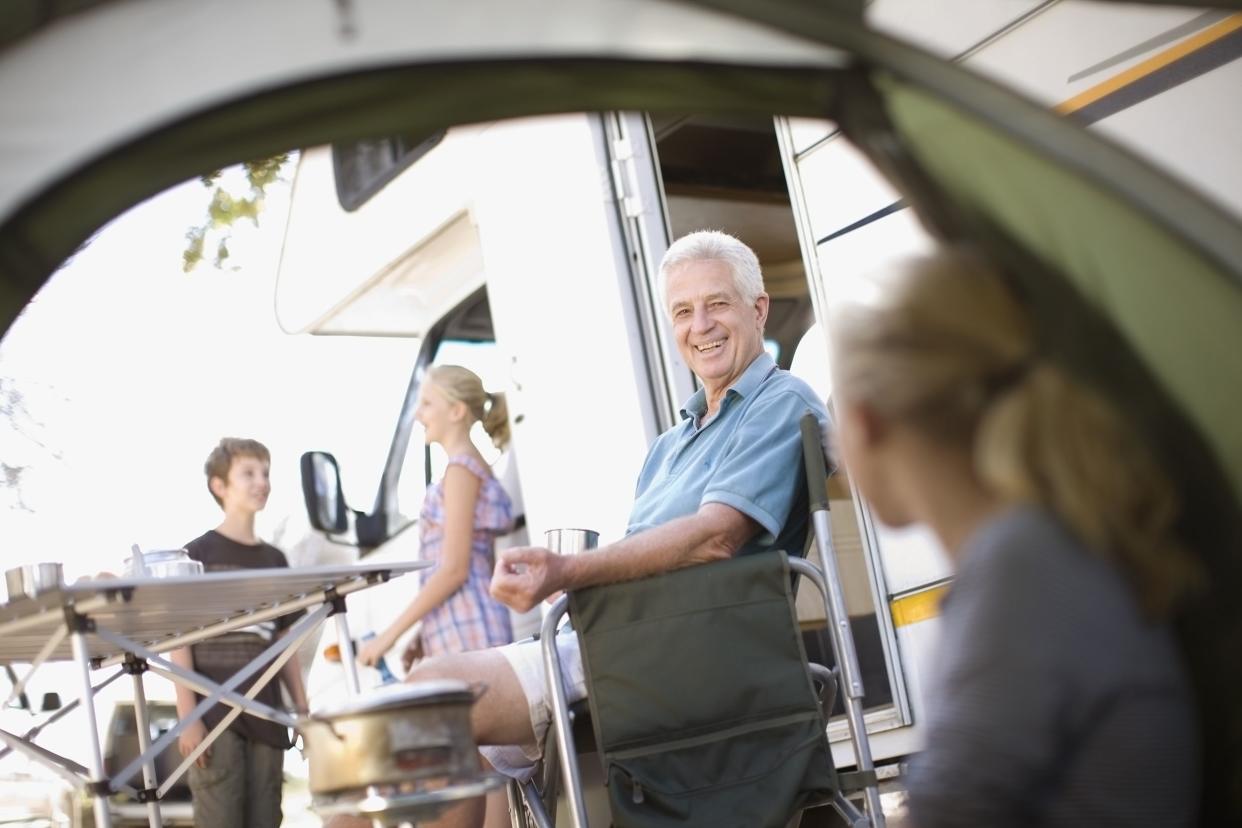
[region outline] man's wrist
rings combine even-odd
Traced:
[[[586,551],[575,554],[561,555],[553,553],[558,562],[552,571],[553,577],[553,589],[549,592],[568,591],[592,584],[589,575],[591,570],[589,558],[594,555],[595,551]]]

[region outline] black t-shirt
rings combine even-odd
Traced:
[[[291,626],[304,612],[298,611],[271,621],[255,624],[194,645],[192,651],[195,670],[216,683],[223,684],[268,647],[279,632]],[[205,571],[212,572],[247,569],[288,568],[284,554],[277,548],[264,542],[254,545],[240,544],[212,529],[186,545],[190,557],[203,563]],[[232,722],[229,729],[248,739],[282,749],[292,746],[286,727],[244,713]],[[258,693],[255,700],[278,709],[282,707],[278,675]],[[208,730],[214,728],[232,708],[218,703],[206,712],[203,721]],[[260,669],[256,674],[238,687],[237,692],[244,694],[264,670]]]

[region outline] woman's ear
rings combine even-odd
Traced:
[[[838,401],[836,408],[840,421],[840,429],[849,435],[849,439],[857,445],[869,449],[874,449],[882,441],[888,430],[886,422],[866,403]]]
[[[227,486],[227,481],[219,476],[214,476],[209,479],[209,489],[218,499],[222,500]]]
[[[461,422],[467,417],[468,413],[467,407],[463,401],[453,400],[450,405],[449,410],[450,419],[454,422]]]

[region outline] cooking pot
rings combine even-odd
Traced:
[[[12,601],[24,597],[32,597],[48,590],[57,588],[63,584],[63,569],[61,563],[51,562],[43,562],[23,565],[6,570],[5,576],[8,600]]]
[[[482,774],[478,753],[471,729],[470,712],[477,694],[467,683],[449,679],[388,686],[333,708],[321,710],[296,722],[304,741],[309,767],[309,790],[314,796],[374,786],[402,784],[403,789],[431,788],[479,779]]]
[[[193,576],[202,574],[204,570],[202,562],[191,559],[185,549],[152,550],[145,552],[135,549],[134,555],[125,562],[127,576],[159,578]]]

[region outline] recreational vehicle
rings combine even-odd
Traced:
[[[508,395],[514,435],[512,451],[496,460],[510,492],[524,507],[519,538],[537,543],[548,529],[591,526],[606,540],[623,534],[634,482],[649,443],[677,420],[679,407],[696,386],[676,351],[656,283],[656,266],[670,240],[695,229],[716,228],[736,235],[758,251],[772,303],[766,333],[769,352],[830,400],[827,347],[821,324],[827,305],[875,262],[932,244],[915,215],[866,158],[830,122],[800,118],[729,117],[678,113],[608,112],[509,120],[311,148],[298,161],[276,300],[277,318],[286,330],[325,335],[416,337],[421,345],[377,494],[365,509],[351,490],[360,554],[401,558],[417,555],[415,521],[426,483],[442,474],[442,459],[426,449],[413,414],[420,378],[435,363],[464,363]],[[876,3],[872,21],[1019,88],[1049,108],[1088,124],[1164,165],[1234,212],[1242,215],[1242,157],[1228,146],[1242,110],[1217,105],[1242,85],[1242,15],[1167,9],[1121,10],[1086,4],[1005,3],[960,25],[898,4]],[[930,533],[886,530],[839,477],[833,491],[835,546],[864,678],[868,727],[876,759],[891,764],[918,749],[922,682],[936,641],[937,607],[950,573]],[[384,625],[409,598],[410,584],[396,583],[351,598],[365,624]],[[828,654],[822,609],[806,599],[799,605],[811,652]],[[830,724],[835,759],[844,766],[854,762],[843,719]],[[318,661],[311,677],[321,699],[341,680],[338,668]],[[536,629],[529,616],[519,620],[519,632]]]

